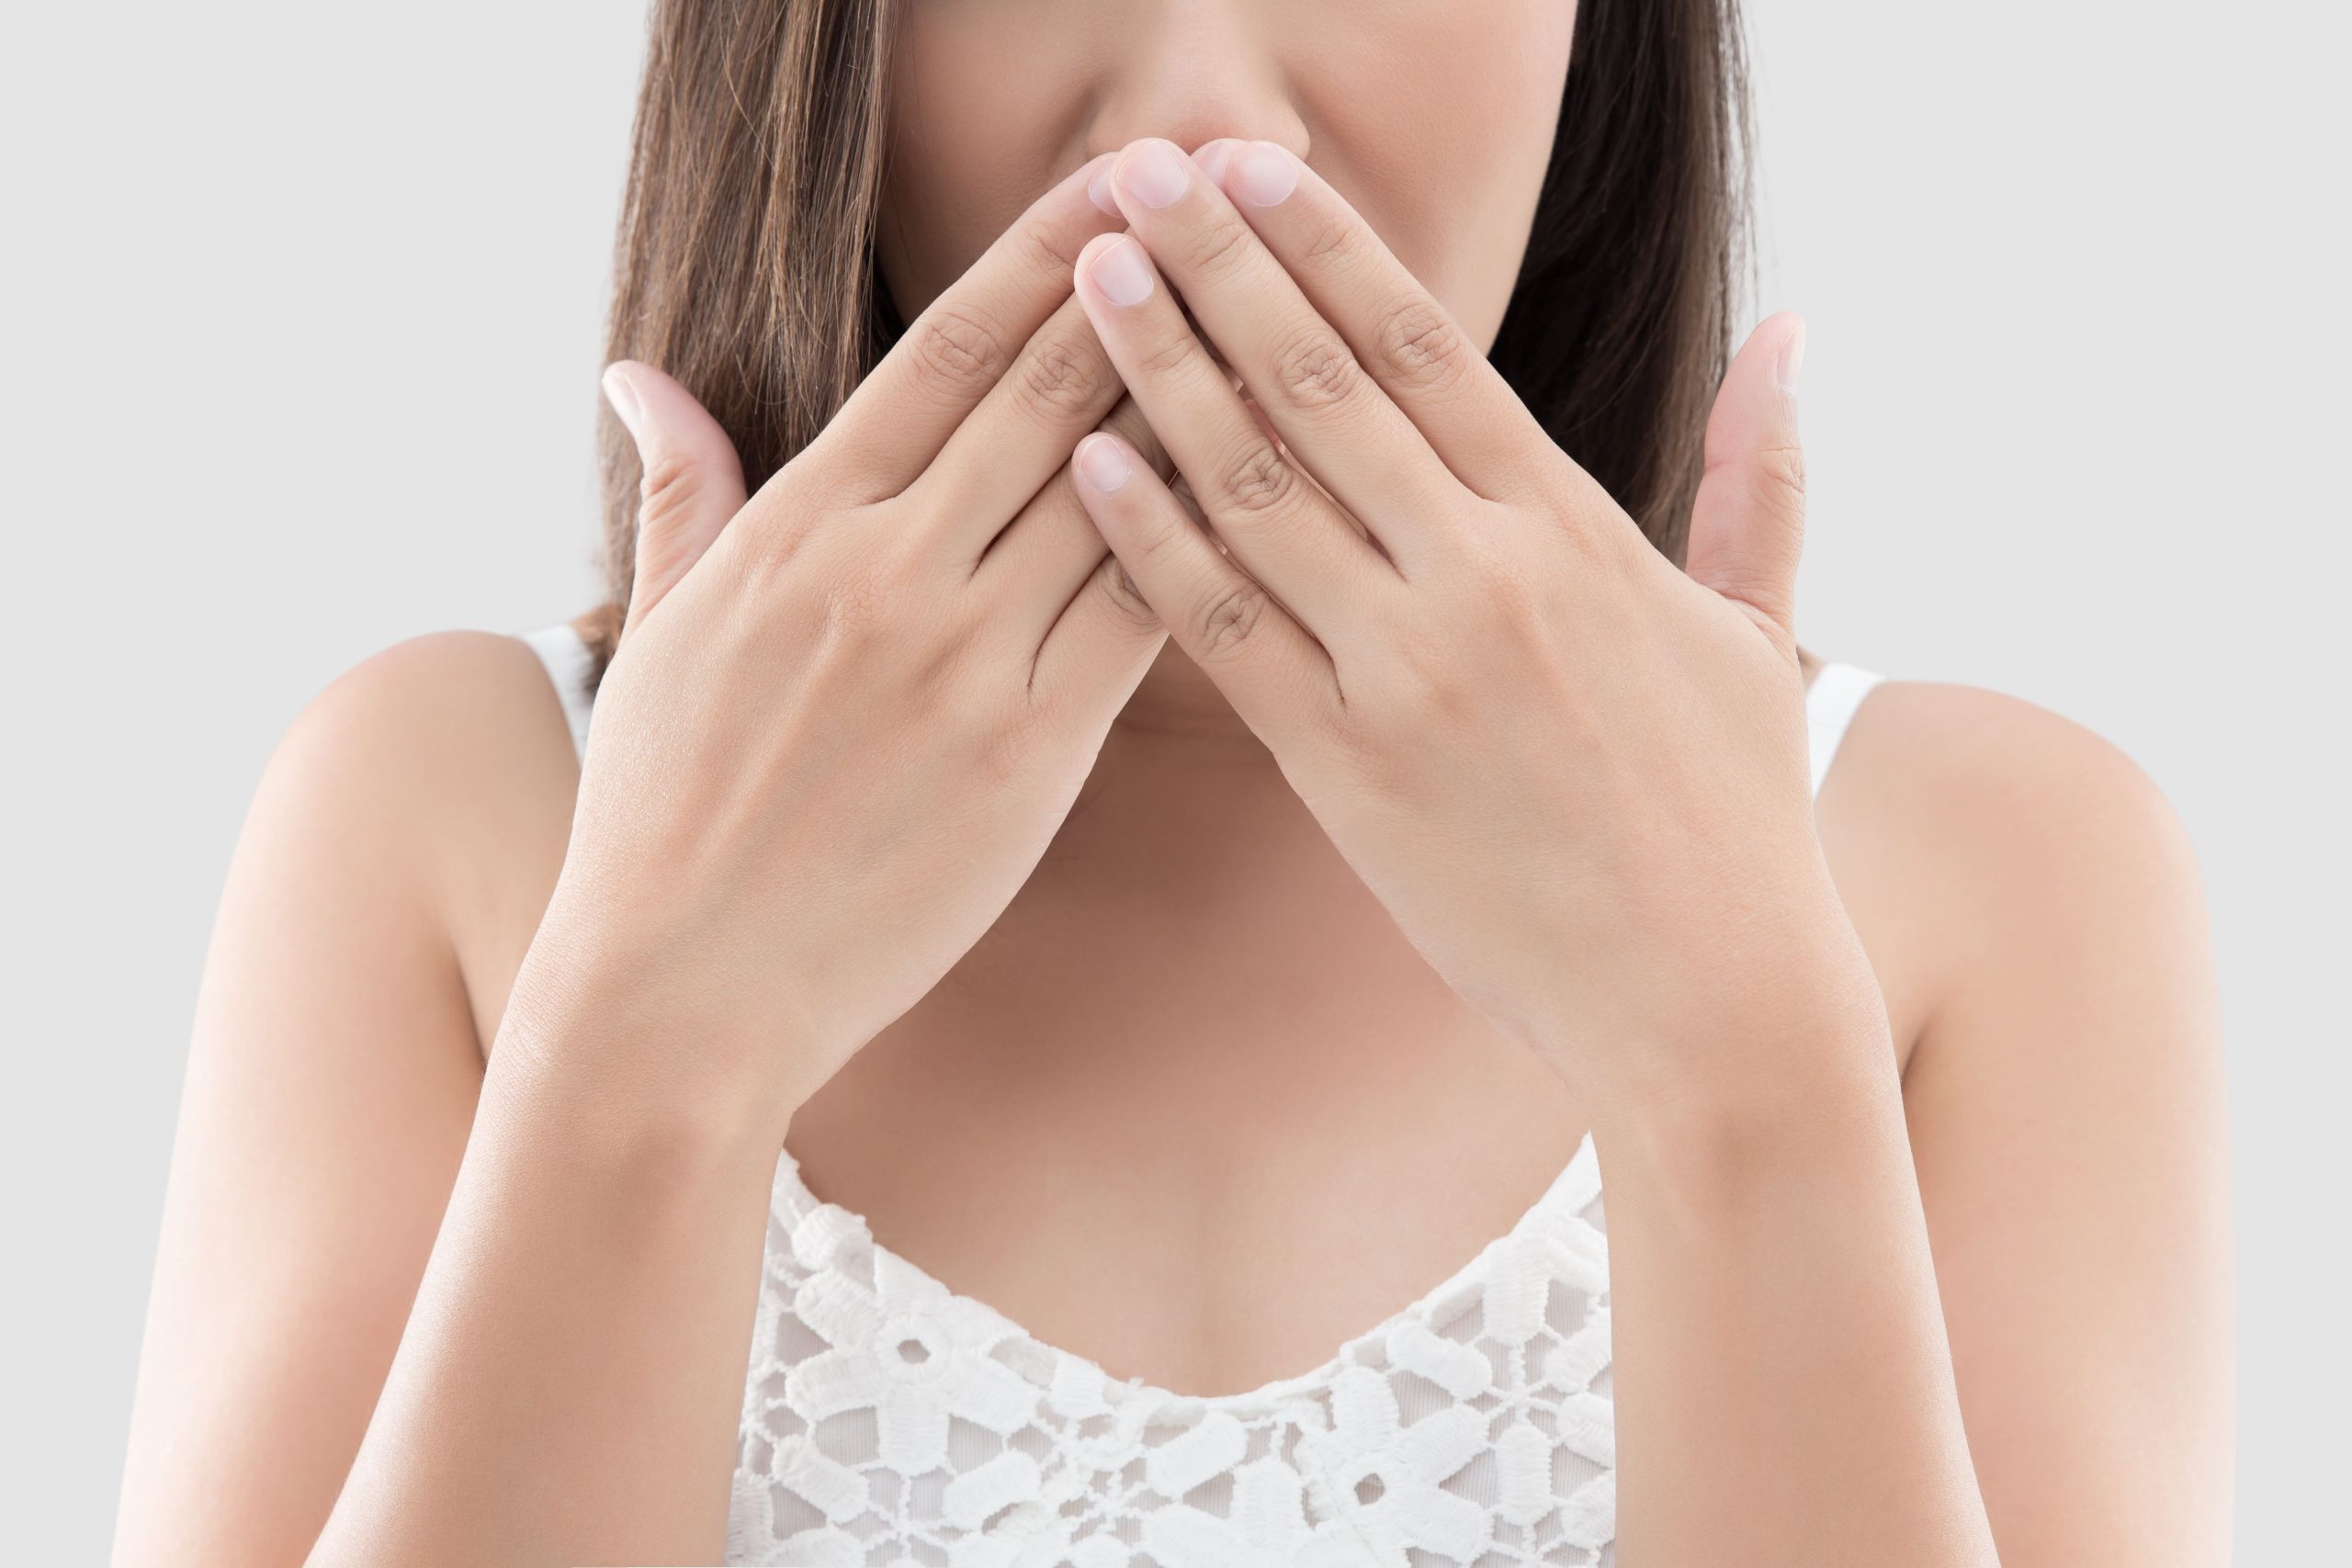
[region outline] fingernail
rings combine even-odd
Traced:
[[[604,394],[616,415],[634,439],[638,434],[642,404],[625,371],[616,363],[604,372],[600,383]]]
[[[1192,154],[1193,159],[1211,184],[1222,186],[1226,172],[1235,150],[1239,144],[1238,139],[1219,138],[1204,144]]]
[[[1781,391],[1792,396],[1795,394],[1802,367],[1806,333],[1805,325],[1801,320],[1782,344],[1776,360],[1776,378]]]
[[[1111,171],[1116,155],[1106,153],[1096,159],[1097,165],[1087,183],[1087,194],[1093,205],[1108,215],[1116,216],[1122,215],[1110,188]]]
[[[1090,435],[1079,445],[1076,455],[1076,466],[1090,486],[1102,492],[1114,492],[1123,487],[1132,474],[1132,465],[1115,440],[1099,434]]]
[[[1130,195],[1148,207],[1159,209],[1171,205],[1184,194],[1190,184],[1189,161],[1172,143],[1162,139],[1149,139],[1125,154],[1119,162],[1117,178]]]
[[[1154,287],[1152,269],[1140,246],[1131,236],[1119,235],[1097,251],[1086,270],[1097,288],[1114,303],[1122,306],[1133,306],[1149,296]]]
[[[1295,156],[1277,144],[1264,141],[1252,141],[1237,152],[1232,187],[1245,201],[1257,206],[1272,206],[1285,199],[1296,186],[1300,165]]]

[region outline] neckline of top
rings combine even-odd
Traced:
[[[1499,1255],[1544,1240],[1544,1233],[1565,1223],[1583,1224],[1577,1213],[1600,1194],[1597,1152],[1589,1129],[1559,1172],[1512,1225],[1414,1301],[1344,1341],[1334,1353],[1315,1368],[1230,1393],[1188,1393],[1148,1383],[1139,1376],[1120,1379],[1092,1359],[1044,1340],[989,1303],[962,1293],[875,1238],[865,1216],[819,1197],[808,1188],[789,1148],[780,1151],[770,1212],[797,1255],[806,1229],[826,1231],[824,1241],[808,1248],[818,1258],[813,1272],[840,1268],[843,1243],[862,1249],[963,1310],[983,1314],[996,1324],[1001,1336],[1030,1348],[1053,1367],[1055,1388],[1097,1390],[1106,1402],[1130,1407],[1136,1419],[1214,1411],[1238,1415],[1269,1408],[1325,1389],[1368,1348],[1385,1345],[1408,1323],[1434,1330],[1452,1321],[1483,1288]]]
[[[1361,1352],[1391,1337],[1408,1322],[1433,1328],[1451,1322],[1473,1292],[1482,1289],[1497,1255],[1527,1241],[1555,1219],[1571,1220],[1601,1191],[1597,1153],[1589,1129],[1561,1170],[1508,1231],[1487,1242],[1452,1274],[1403,1308],[1346,1341],[1318,1367],[1236,1393],[1193,1395],[1147,1383],[1139,1377],[1117,1379],[1091,1359],[1044,1341],[988,1303],[960,1293],[875,1238],[864,1215],[821,1199],[808,1188],[789,1148],[780,1149],[769,1211],[798,1249],[801,1227],[815,1215],[833,1232],[823,1267],[838,1266],[838,1243],[848,1238],[952,1303],[993,1318],[1005,1337],[1035,1348],[1063,1377],[1101,1388],[1105,1397],[1150,1412],[1165,1409],[1236,1412],[1272,1405],[1324,1387]],[[1855,709],[1882,675],[1842,660],[1824,660],[1804,690],[1813,795],[1817,799],[1823,778]],[[591,702],[584,689],[586,645],[571,623],[559,623],[525,636],[550,668],[580,748],[584,749]]]

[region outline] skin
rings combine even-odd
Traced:
[[[750,499],[723,434],[658,370],[621,366],[609,383],[649,461],[639,584],[582,772],[537,660],[513,638],[447,633],[388,649],[324,692],[273,756],[229,878],[199,1006],[116,1549],[122,1563],[716,1561],[774,1148],[786,1134],[812,1189],[868,1216],[879,1239],[1048,1340],[1164,1388],[1220,1393],[1296,1372],[1447,1275],[1531,1204],[1589,1128],[1608,1175],[1623,1562],[2193,1563],[2226,1560],[2232,1389],[2219,1033],[2196,859],[2164,798],[2127,757],[2069,721],[1990,692],[1895,680],[1873,691],[1808,807],[1792,584],[1803,519],[1786,316],[1759,327],[1725,382],[1687,574],[1674,571],[1480,368],[1531,212],[1569,18],[1542,6],[1159,6],[1112,30],[1089,8],[1009,0],[910,13],[886,272],[916,327],[812,449]],[[1164,137],[1214,167],[1218,137],[1261,141],[1153,207],[1121,179]],[[1091,265],[1127,231],[1156,282],[1132,307],[1100,293]],[[1124,486],[1093,488],[1071,459],[1099,425],[1133,451]],[[1175,310],[1170,285],[1261,405],[1254,418]],[[1306,159],[1283,201],[1246,182]]]

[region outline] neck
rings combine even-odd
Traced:
[[[1202,673],[1170,645],[1113,728],[1079,800],[1035,873],[996,925],[924,1004],[924,1026],[1000,1038],[1007,1053],[1174,1054],[1197,1070],[1203,1052],[1262,1050],[1272,1032],[1335,1037],[1404,1031],[1422,1039],[1483,1025],[1429,967],[1328,840],[1267,750]]]
[[[1561,1129],[1577,1124],[1557,1078],[1445,986],[1331,844],[1263,746],[1181,653],[1163,658],[1111,730],[1077,803],[1036,869],[1000,919],[930,994],[866,1048],[794,1122],[797,1152],[839,1168],[865,1159],[888,1166],[916,1146],[941,1159],[993,1160],[990,1127],[1050,1128],[1057,1158],[1145,1169],[1199,1161],[1203,1135],[1345,1164],[1368,1136],[1428,1135],[1432,1125],[1495,1144],[1498,1096],[1518,1143],[1540,1145],[1555,1163]]]

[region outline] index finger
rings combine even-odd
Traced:
[[[1265,245],[1465,487],[1491,501],[1521,500],[1532,486],[1525,456],[1532,441],[1557,449],[1532,413],[1450,312],[1394,254],[1361,214],[1305,161],[1277,142],[1237,141],[1217,182]]]
[[[808,447],[857,500],[876,501],[905,490],[928,468],[956,431],[1001,378],[1035,333],[1073,292],[1075,261],[1088,240],[1124,226],[1124,219],[1102,211],[1087,196],[1089,182],[1114,154],[1105,152],[1066,175],[1021,214],[963,274],[922,311]]]

